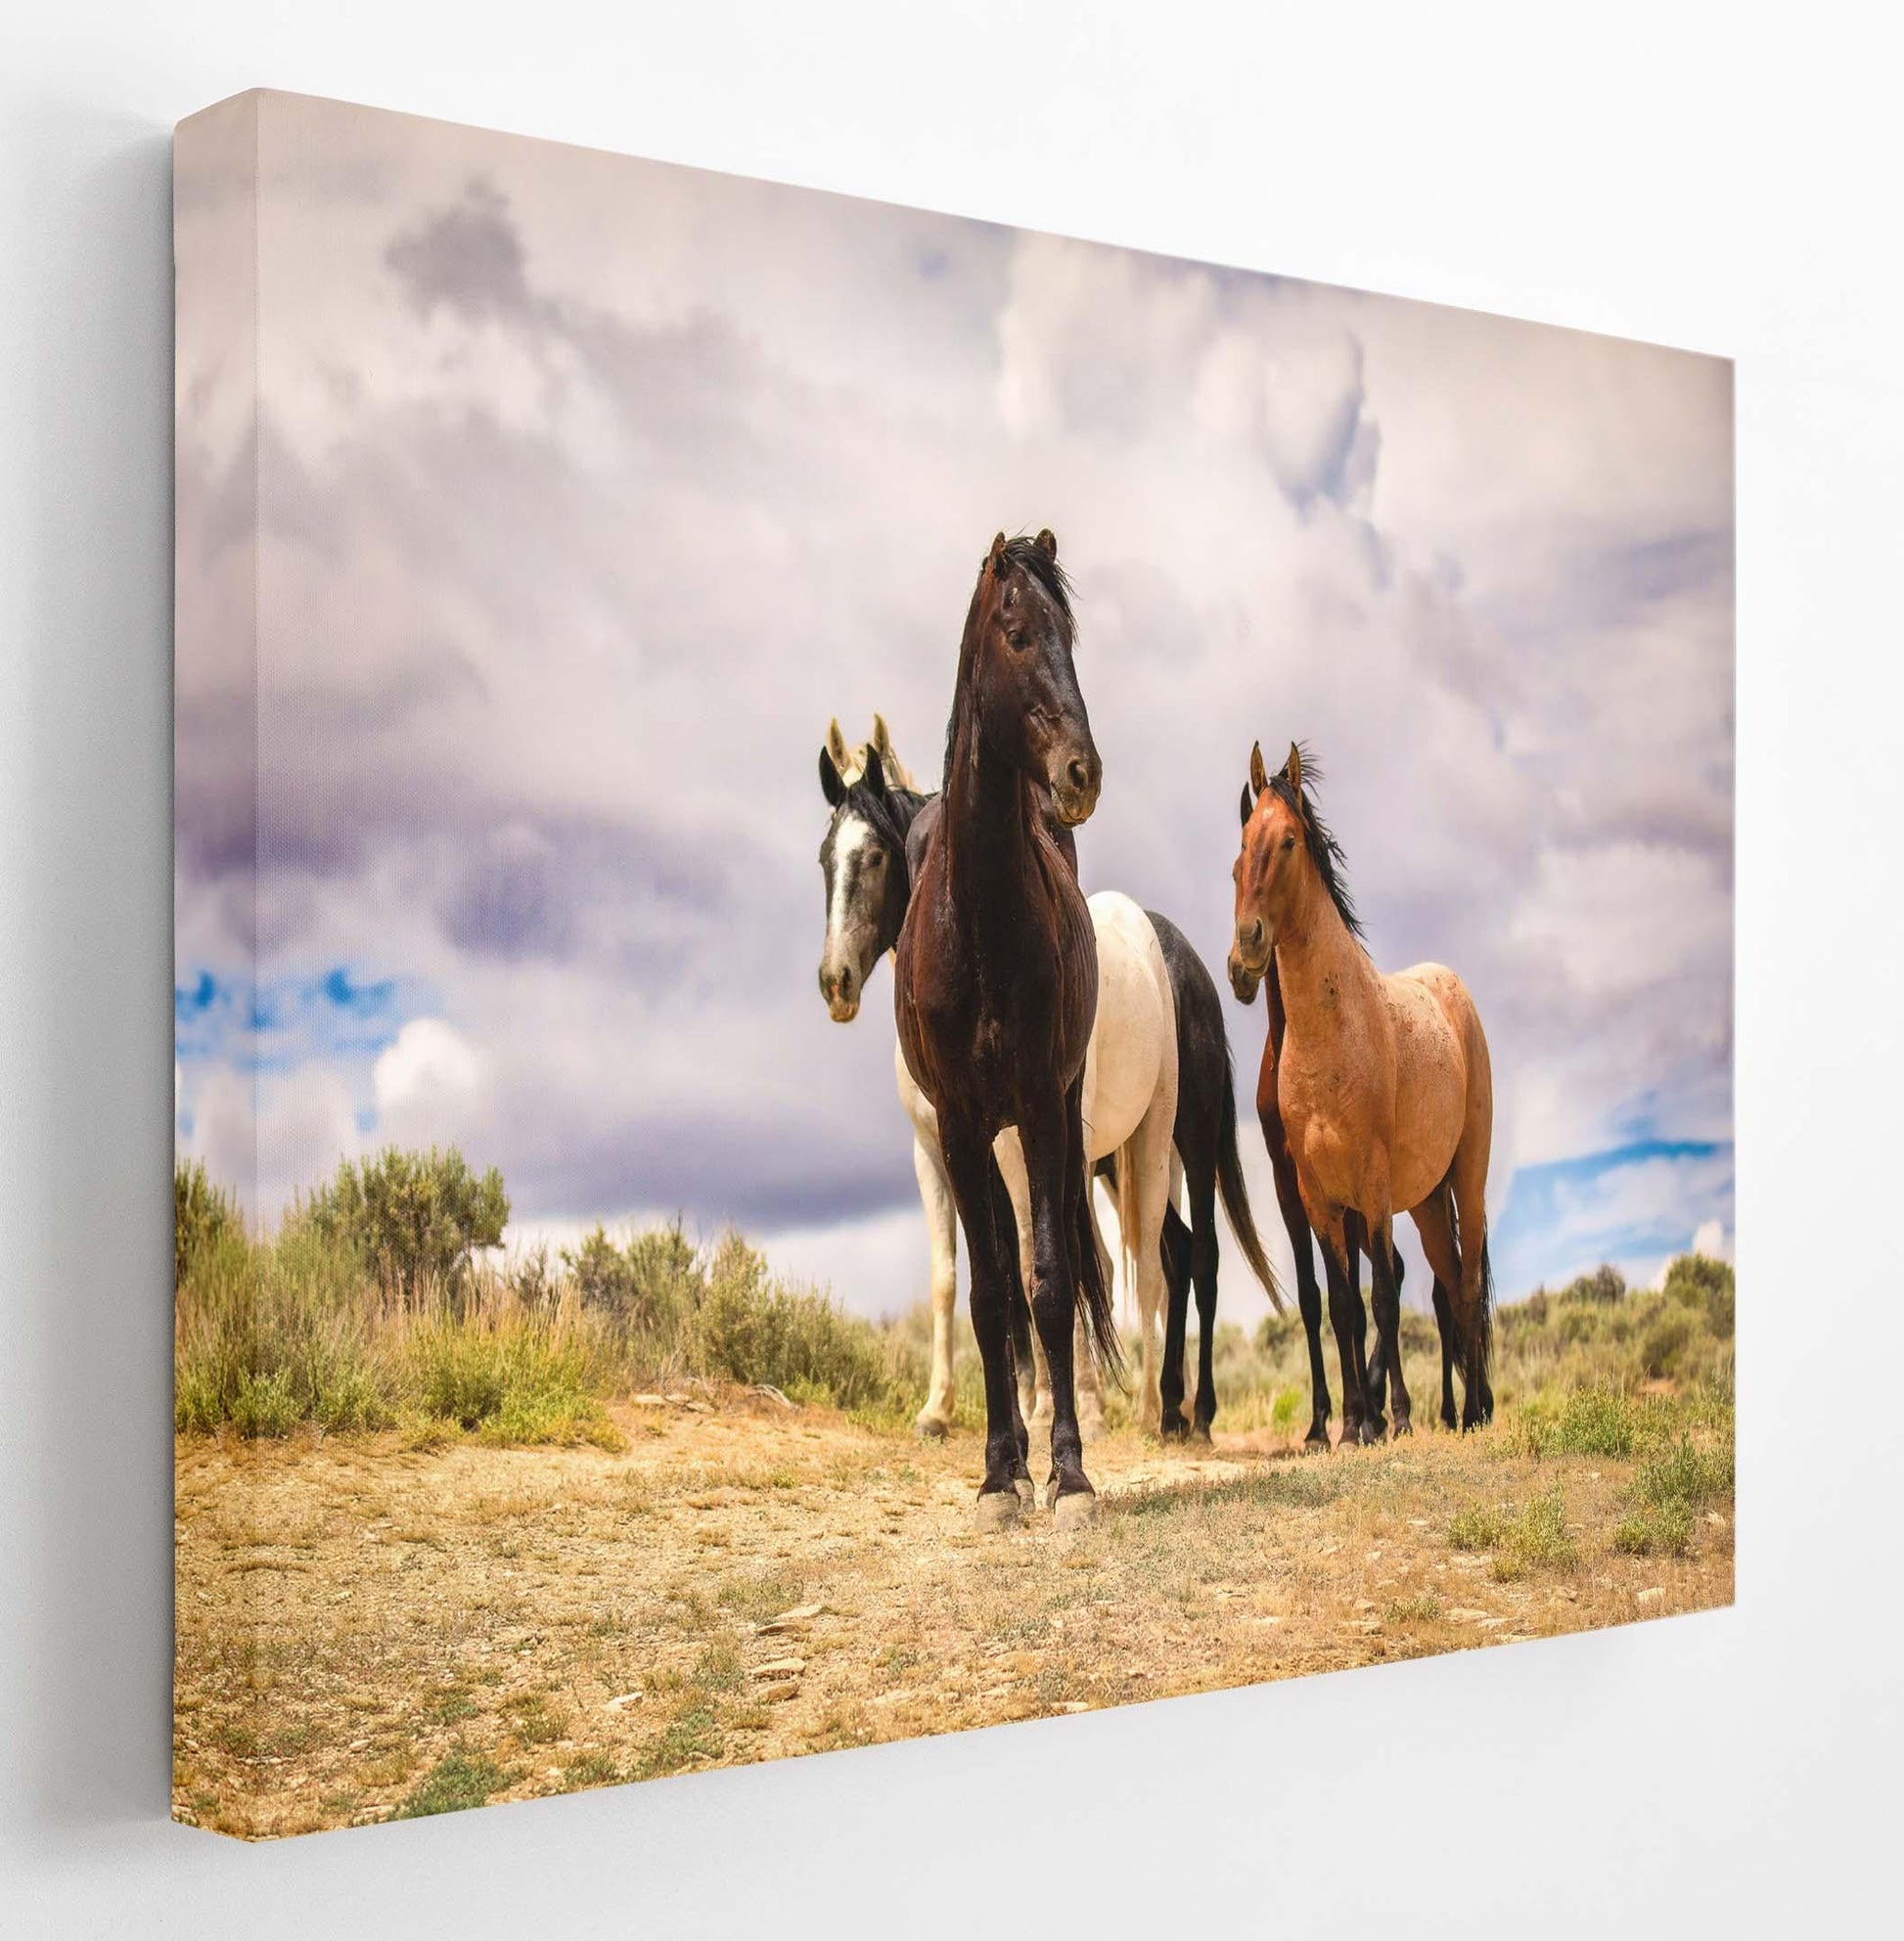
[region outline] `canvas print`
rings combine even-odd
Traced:
[[[177,1817],[254,1838],[351,1826],[1506,1643],[1729,1603],[1734,1584],[1732,367],[1721,359],[287,96],[250,93],[177,131],[176,1243]]]

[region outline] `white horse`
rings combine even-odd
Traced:
[[[1101,891],[1089,898],[1100,963],[1098,1006],[1085,1067],[1082,1107],[1089,1164],[1115,1154],[1118,1218],[1128,1278],[1136,1295],[1141,1329],[1140,1422],[1154,1430],[1161,1422],[1158,1322],[1166,1296],[1159,1241],[1175,1172],[1172,1143],[1178,1093],[1178,1045],[1173,988],[1155,929],[1140,906],[1120,892]],[[897,942],[911,872],[906,850],[918,851],[937,800],[888,779],[901,771],[878,716],[873,744],[848,752],[836,721],[820,758],[821,783],[835,813],[820,857],[826,880],[828,923],[819,981],[836,1022],[855,1017],[870,973]],[[953,1417],[953,1320],[956,1304],[956,1211],[931,1102],[917,1088],[895,1041],[896,1089],[914,1128],[914,1163],[930,1241],[933,1332],[930,1385],[915,1425],[925,1437],[946,1434]],[[1029,1190],[1017,1133],[1007,1128],[994,1149],[1017,1217],[1022,1285],[1031,1286]],[[1102,1395],[1092,1356],[1078,1356],[1081,1418],[1102,1420]],[[1049,1412],[1049,1380],[1033,1330],[1035,1376],[1028,1413],[1034,1420]]]

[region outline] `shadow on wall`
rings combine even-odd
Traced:
[[[53,246],[8,286],[3,365],[22,396],[21,445],[8,459],[23,504],[0,510],[0,521],[23,534],[25,565],[3,618],[11,653],[23,653],[22,696],[5,763],[6,818],[23,866],[11,908],[5,1001],[20,1058],[9,1058],[8,1104],[24,1135],[0,1174],[9,1271],[8,1340],[0,1361],[0,1420],[11,1447],[0,1657],[22,1671],[15,1744],[29,1818],[51,1828],[160,1818],[167,1812],[170,1757],[171,1506],[169,1223],[172,394],[171,147],[168,130],[44,102],[9,113],[9,175]]]

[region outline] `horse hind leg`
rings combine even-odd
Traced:
[[[1412,1402],[1405,1383],[1399,1334],[1399,1283],[1390,1223],[1384,1221],[1371,1227],[1368,1237],[1371,1271],[1371,1301],[1380,1337],[1381,1363],[1372,1368],[1370,1383],[1371,1407],[1379,1412],[1383,1375],[1385,1371],[1394,1433],[1398,1438],[1412,1433]]]
[[[1169,1198],[1174,1110],[1174,1100],[1155,1101],[1125,1147],[1131,1165],[1122,1207],[1125,1249],[1135,1284],[1143,1344],[1140,1418],[1143,1425],[1155,1434],[1162,1431],[1161,1368],[1156,1350],[1157,1323],[1166,1302],[1162,1242]],[[1181,1379],[1182,1347],[1178,1351],[1179,1383]]]
[[[1162,1362],[1159,1382],[1160,1419],[1159,1431],[1164,1440],[1183,1439],[1189,1432],[1182,1406],[1185,1398],[1184,1373],[1188,1310],[1192,1278],[1193,1236],[1173,1206],[1165,1205],[1160,1241],[1160,1265],[1165,1284],[1166,1314]]]
[[[1451,1289],[1460,1285],[1461,1269],[1448,1188],[1445,1183],[1413,1210],[1413,1217],[1433,1280],[1433,1304],[1441,1344],[1442,1374],[1440,1419],[1444,1428],[1453,1429],[1457,1426],[1453,1380],[1458,1337]]]
[[[954,1420],[954,1325],[956,1314],[956,1254],[957,1209],[938,1145],[916,1137],[914,1144],[915,1171],[928,1225],[931,1258],[930,1297],[932,1320],[931,1368],[928,1398],[915,1420],[916,1432],[923,1438],[944,1438]]]
[[[1463,1371],[1464,1396],[1461,1422],[1463,1430],[1486,1425],[1493,1417],[1493,1397],[1489,1374],[1492,1339],[1493,1284],[1487,1241],[1484,1184],[1472,1167],[1463,1178],[1462,1155],[1458,1154],[1452,1194],[1454,1236],[1459,1255],[1459,1277],[1453,1284],[1453,1307]]]
[[[1190,1276],[1195,1287],[1200,1326],[1198,1388],[1192,1434],[1196,1440],[1209,1442],[1217,1404],[1213,1369],[1218,1288],[1218,1248],[1215,1218],[1216,1175],[1213,1163],[1205,1176],[1199,1176],[1191,1186]]]
[[[1103,1434],[1105,1408],[1103,1379],[1091,1342],[1089,1326],[1080,1302],[1073,1329],[1073,1361],[1080,1432],[1087,1442]],[[1089,1241],[1096,1256],[1100,1276],[1107,1287],[1111,1284],[1113,1269],[1095,1215],[1090,1179],[1087,1175],[1084,1194]],[[1082,1259],[1081,1251],[1072,1261],[1073,1278],[1081,1283]]]
[[[1342,1422],[1338,1446],[1352,1446],[1376,1436],[1364,1433],[1366,1366],[1365,1318],[1359,1287],[1350,1277],[1354,1255],[1347,1243],[1345,1223],[1338,1222],[1322,1236],[1330,1319],[1337,1339],[1343,1398]]]
[[[1444,1427],[1451,1430],[1458,1426],[1454,1391],[1454,1373],[1456,1358],[1456,1334],[1451,1297],[1446,1284],[1437,1276],[1433,1287],[1433,1302],[1441,1348],[1441,1389],[1440,1420]]]
[[[1082,1466],[1082,1440],[1077,1418],[1073,1356],[1073,1331],[1078,1308],[1078,1286],[1073,1274],[1074,1236],[1068,1230],[1078,1206],[1070,1188],[1074,1166],[1081,1186],[1084,1175],[1081,1136],[1075,1125],[1075,1093],[1053,1102],[1055,1109],[1028,1117],[1020,1127],[1031,1202],[1034,1267],[1031,1290],[1031,1312],[1050,1371],[1052,1402],[1051,1458],[1048,1502],[1063,1522],[1088,1516],[1094,1492]],[[1085,1504],[1064,1508],[1070,1498],[1085,1498]]]

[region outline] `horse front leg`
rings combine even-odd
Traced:
[[[1066,1102],[1062,1096],[1021,1118],[1020,1130],[1031,1204],[1033,1274],[1030,1301],[1033,1321],[1049,1370],[1052,1401],[1051,1467],[1046,1499],[1063,1524],[1085,1520],[1092,1514],[1095,1494],[1082,1466],[1082,1438],[1077,1415],[1073,1349],[1077,1289],[1072,1270],[1070,1221],[1074,1206],[1068,1171],[1084,1159],[1066,1120]]]
[[[1259,1108],[1259,1119],[1270,1159],[1279,1208],[1291,1243],[1296,1276],[1298,1306],[1305,1332],[1312,1390],[1312,1420],[1304,1444],[1305,1450],[1327,1452],[1330,1447],[1329,1424],[1333,1409],[1324,1357],[1322,1331],[1323,1308],[1321,1288],[1315,1272],[1313,1231],[1300,1190],[1295,1166],[1288,1149],[1279,1112]]]
[[[971,1270],[971,1318],[983,1368],[986,1413],[984,1469],[976,1502],[980,1528],[1004,1528],[1017,1520],[1021,1509],[1016,1477],[1023,1468],[1022,1424],[1017,1403],[1006,1262],[994,1192],[989,1140],[967,1127],[952,1125],[941,1112],[940,1135],[948,1176],[966,1237]]]
[[[1351,1277],[1356,1256],[1348,1243],[1343,1217],[1337,1213],[1317,1226],[1317,1237],[1322,1242],[1328,1286],[1330,1320],[1337,1339],[1343,1400],[1342,1424],[1338,1446],[1350,1446],[1377,1439],[1366,1423],[1366,1345],[1365,1317],[1358,1284]]]
[[[1371,1266],[1371,1300],[1385,1366],[1394,1435],[1398,1437],[1412,1434],[1412,1402],[1405,1383],[1399,1338],[1399,1288],[1390,1218],[1369,1223],[1368,1247]],[[1371,1383],[1370,1409],[1379,1416],[1381,1405],[1381,1380],[1379,1376]]]
[[[931,1365],[928,1398],[914,1423],[921,1438],[942,1438],[949,1432],[955,1411],[954,1359],[957,1208],[938,1143],[916,1135],[914,1145],[915,1170],[928,1226],[931,1259],[930,1298],[932,1322]]]

